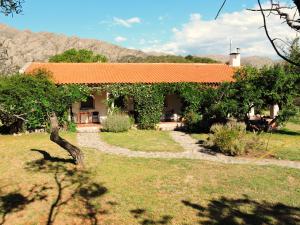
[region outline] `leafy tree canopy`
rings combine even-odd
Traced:
[[[297,95],[297,91],[295,83],[299,76],[292,73],[284,69],[284,67],[280,65],[276,65],[270,68],[266,67],[259,69],[251,67],[247,67],[240,70],[236,73],[237,82],[233,83],[232,86],[236,93],[232,97],[236,102],[236,111],[231,112],[234,116],[241,119],[246,117],[247,111],[248,113],[253,105],[258,111],[268,108],[271,105],[278,104],[281,110],[278,118],[277,119],[278,122],[286,122],[295,112],[294,100]]]
[[[10,129],[17,129],[12,132],[18,132],[21,125],[28,129],[32,129],[44,127],[48,124],[48,118],[51,113],[55,112],[61,122],[66,121],[66,113],[69,107],[73,102],[85,99],[89,92],[87,87],[76,85],[65,85],[57,87],[50,79],[50,74],[42,70],[37,70],[31,75],[23,75],[17,74],[12,76],[0,78],[0,120],[2,125],[4,125]]]
[[[0,0],[0,12],[7,16],[7,15],[15,13],[18,14],[22,12],[22,3],[25,1],[21,0]]]
[[[92,51],[84,49],[77,50],[73,48],[66,51],[61,54],[58,54],[53,56],[49,58],[49,62],[54,62],[58,63],[62,62],[73,63],[86,63],[97,62],[101,63],[109,61],[108,60],[106,56],[98,54],[94,54]]]

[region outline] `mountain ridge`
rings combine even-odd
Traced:
[[[164,53],[146,53],[139,50],[128,49],[103,41],[95,39],[82,38],[75,36],[69,36],[62,34],[47,32],[33,32],[29,30],[20,30],[0,23],[0,74],[5,74],[17,72],[21,68],[28,62],[47,62],[50,57],[54,55],[59,54],[71,48],[80,49],[86,49],[91,50],[96,53],[105,55],[109,60],[111,62],[119,62],[124,56],[145,57],[151,55],[168,55]],[[270,65],[274,64],[274,60],[266,57],[250,56],[252,57],[242,57],[242,65],[248,65],[248,64],[260,67],[264,65]],[[225,63],[229,60],[229,56],[221,55],[198,55],[204,57],[208,57]]]
[[[54,55],[59,54],[71,48],[80,49],[86,49],[91,50],[96,53],[106,55],[111,62],[116,62],[121,58],[128,55],[131,55],[139,57],[144,57],[148,55],[142,51],[123,48],[104,41],[93,39],[81,38],[74,36],[67,36],[63,34],[57,34],[49,32],[33,32],[29,30],[19,30],[8,26],[4,24],[0,24],[0,73],[9,73],[17,71],[27,63],[36,61],[43,62],[47,62],[49,58]]]

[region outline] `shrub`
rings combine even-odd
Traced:
[[[198,131],[200,127],[201,115],[200,117],[199,113],[191,111],[191,112],[186,113],[185,117],[183,118],[185,119],[184,121],[187,131],[192,132]]]
[[[77,127],[76,123],[73,122],[69,122],[67,126],[67,130],[70,132],[75,132],[78,130],[76,129]]]
[[[115,132],[115,133],[128,131],[131,127],[132,126],[132,122],[131,118],[127,115],[123,113],[114,113],[110,115],[109,115],[105,121],[103,123],[103,130],[109,132]]]
[[[228,123],[224,125],[220,124],[216,124],[212,126],[210,130],[212,132],[209,136],[207,144],[215,148],[219,151],[227,155],[235,156],[238,155],[243,155],[248,153],[254,150],[261,150],[263,146],[263,143],[258,135],[252,136],[247,135],[246,129],[246,125],[243,123],[232,122],[228,122]]]

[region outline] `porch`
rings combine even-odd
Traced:
[[[85,102],[79,102],[72,104],[71,111],[71,115],[72,121],[81,126],[82,127],[87,126],[91,127],[90,126],[94,124],[100,124],[106,119],[108,111],[108,107],[106,103],[106,102],[108,98],[106,91],[101,93],[94,94],[90,96],[89,96]]]
[[[135,115],[134,102],[132,98],[128,97],[122,97],[118,99],[115,99],[112,105],[108,106],[109,98],[109,93],[105,92],[95,93],[87,98],[86,102],[80,102],[72,104],[71,110],[70,119],[78,125],[78,128],[83,129],[88,127],[91,128],[96,127],[100,129],[102,123],[107,117],[110,108],[118,107],[124,112],[128,113],[131,117]],[[164,106],[162,113],[161,119],[161,123],[158,124],[158,130],[174,130],[179,129],[183,127],[182,118],[182,111],[183,105],[182,101],[179,96],[174,94],[170,94],[165,97]]]

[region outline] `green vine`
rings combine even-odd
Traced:
[[[115,84],[103,85],[99,87],[93,87],[92,90],[98,92],[106,91],[106,92],[110,93],[110,99],[116,99],[122,96],[128,96],[133,98],[134,102],[136,117],[136,121],[141,129],[153,129],[160,121],[162,115],[164,104],[164,100],[166,95],[171,94],[176,94],[181,97],[184,104],[184,114],[187,115],[193,112],[197,112],[200,106],[202,98],[201,97],[201,89],[204,89],[204,86],[194,83],[177,83],[173,84],[167,83],[163,83],[161,84]]]

